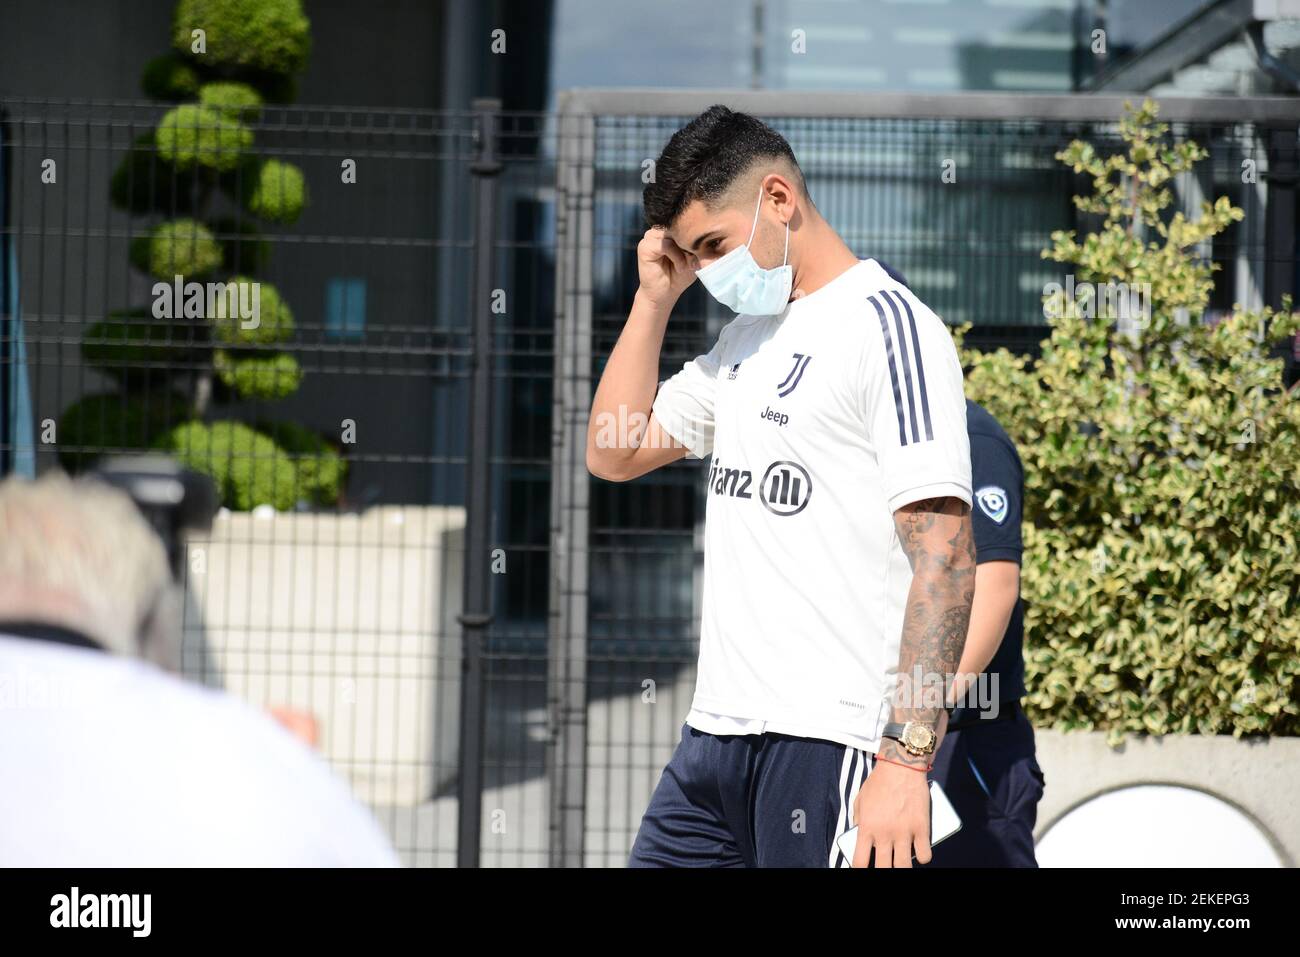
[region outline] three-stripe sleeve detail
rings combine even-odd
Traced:
[[[893,346],[884,309],[874,294],[868,298],[877,311],[885,348],[888,367],[893,390],[893,395],[898,421],[900,445],[907,445],[907,439],[905,430],[903,406],[895,360]]]
[[[924,367],[921,355],[917,326],[913,312],[907,298],[895,289],[893,295],[903,307],[906,313],[912,339],[917,371],[920,396],[926,435],[927,440],[933,440],[933,432],[926,385]]]
[[[914,443],[934,438],[923,360],[915,316],[906,296],[897,290],[882,290],[868,298],[877,311],[890,377],[899,429],[900,446]],[[889,316],[881,301],[889,305]],[[893,317],[892,329],[889,317]]]

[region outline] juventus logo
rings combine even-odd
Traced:
[[[786,377],[777,387],[779,397],[785,397],[792,393],[798,385],[811,359],[811,355],[795,353],[791,355],[795,361],[790,371]]]

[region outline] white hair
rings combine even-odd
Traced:
[[[6,622],[33,622],[55,625],[81,633],[115,654],[144,658],[174,669],[179,665],[179,623],[172,618],[178,606],[164,546],[127,494],[94,478],[71,479],[59,472],[50,472],[34,482],[15,476],[0,482],[0,634]]]

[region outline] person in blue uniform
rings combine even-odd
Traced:
[[[959,673],[980,674],[951,711],[947,731],[936,754],[931,775],[943,789],[963,823],[958,833],[935,845],[929,867],[1036,867],[1033,832],[1046,780],[1036,759],[1034,731],[1019,702],[1025,693],[1023,653],[1023,604],[1019,595],[1023,469],[1015,445],[997,420],[979,404],[967,399],[967,424],[971,450],[974,505],[972,512],[977,567],[970,625]]]

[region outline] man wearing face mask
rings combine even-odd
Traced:
[[[627,481],[684,456],[709,456],[702,625],[696,691],[680,740],[643,816],[630,866],[909,866],[930,861],[928,772],[945,725],[944,691],[961,658],[974,583],[970,460],[961,369],[950,334],[937,316],[874,260],[859,260],[814,207],[794,154],[784,137],[751,116],[715,105],[673,135],[656,164],[656,179],[643,191],[648,230],[637,248],[640,289],[594,396],[586,456],[591,473],[610,480]],[[675,302],[695,279],[735,314],[712,347],[662,383],[658,375],[663,334]],[[835,839],[854,823],[860,828],[852,862],[839,852]],[[618,436],[610,423],[639,421],[644,431]]]

